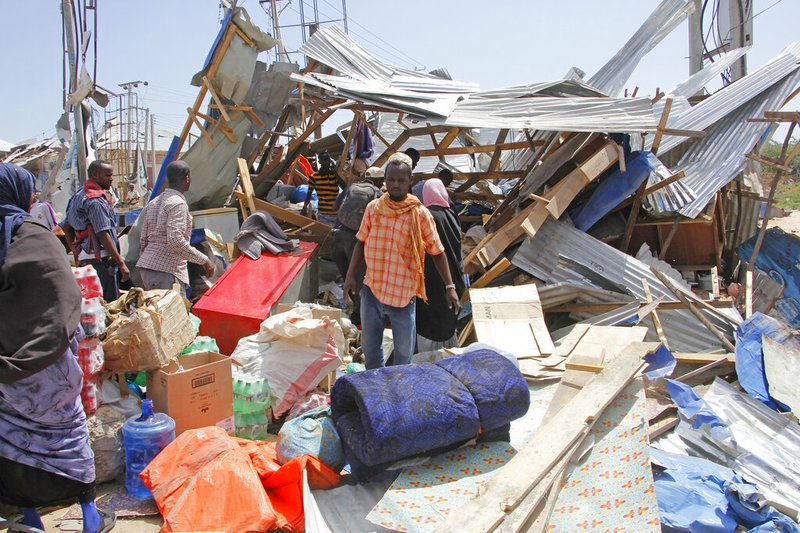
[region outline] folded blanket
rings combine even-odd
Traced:
[[[235,244],[243,254],[252,259],[257,260],[265,251],[275,255],[293,250],[299,246],[299,241],[289,239],[270,214],[262,211],[257,211],[243,221],[240,231],[235,239]]]
[[[524,415],[528,410],[530,399],[527,383],[517,367],[505,357],[491,350],[481,350],[436,362],[388,367],[345,376],[338,379],[331,392],[331,410],[352,472],[358,479],[365,479],[384,470],[400,460],[425,455],[432,455],[458,446],[482,435],[502,439],[499,435],[507,436],[509,422]]]

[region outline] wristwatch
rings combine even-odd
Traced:
[[[455,284],[452,283],[444,286],[446,290],[450,289],[454,289],[456,288]]]

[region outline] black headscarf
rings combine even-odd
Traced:
[[[0,383],[11,383],[32,375],[52,364],[64,354],[78,325],[80,316],[81,294],[60,242],[48,229],[31,220],[26,222],[33,186],[32,174],[14,165],[2,164],[0,168],[0,272]]]
[[[0,265],[3,264],[14,232],[30,214],[29,213],[31,198],[34,191],[34,176],[28,171],[15,165],[7,163],[0,163]]]

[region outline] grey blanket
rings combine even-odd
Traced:
[[[274,219],[267,213],[260,210],[251,215],[243,222],[240,231],[235,240],[235,244],[244,255],[254,260],[258,259],[262,253],[267,252],[276,255],[293,250],[299,246],[299,240],[289,239]]]

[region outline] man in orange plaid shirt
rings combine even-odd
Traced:
[[[360,294],[361,298],[362,343],[367,370],[384,366],[382,339],[385,318],[390,320],[393,334],[394,348],[394,364],[408,364],[414,352],[416,337],[415,314],[415,297],[426,299],[424,276],[424,261],[426,252],[432,257],[434,264],[446,287],[446,300],[452,312],[458,313],[460,306],[445,255],[431,214],[415,196],[409,194],[412,164],[410,156],[396,152],[390,157],[385,169],[385,184],[387,193],[367,205],[360,228],[356,236],[357,242],[344,284],[345,294],[349,296],[356,288],[356,274],[362,263],[366,261],[366,273]]]

